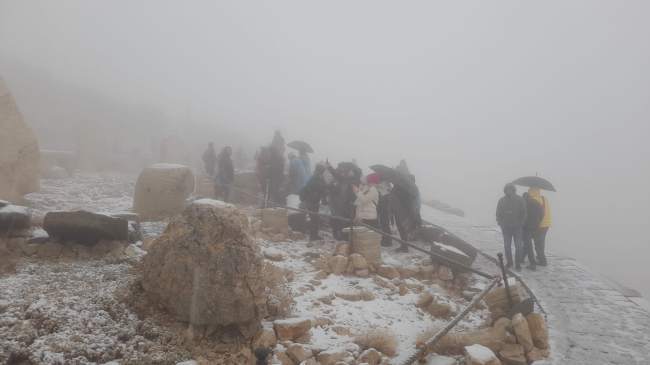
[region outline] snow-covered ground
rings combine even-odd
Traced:
[[[112,361],[122,364],[169,364],[192,359],[203,359],[205,363],[243,363],[252,361],[249,352],[240,353],[236,350],[242,346],[230,340],[207,338],[197,339],[189,336],[184,325],[147,300],[137,285],[141,256],[127,256],[120,258],[107,258],[87,260],[62,259],[51,262],[35,259],[22,259],[15,273],[0,278],[0,354],[13,364],[102,364]],[[330,234],[325,233],[326,241],[312,244],[305,241],[272,243],[256,239],[264,251],[270,249],[282,252],[283,260],[272,264],[293,271],[293,280],[289,283],[297,304],[293,315],[297,317],[329,316],[338,325],[350,331],[350,335],[334,333],[330,328],[316,327],[311,330],[311,344],[322,349],[347,346],[353,342],[353,336],[369,328],[391,332],[400,340],[397,354],[391,363],[398,363],[412,353],[418,334],[445,324],[446,319],[436,318],[415,306],[418,288],[400,296],[399,289],[380,286],[372,277],[366,278],[333,274],[318,281],[313,281],[317,271],[307,257],[315,253],[324,255],[333,253],[335,243]],[[96,212],[130,211],[136,176],[114,173],[79,173],[72,178],[60,180],[46,179],[41,181],[41,191],[25,196],[37,222],[50,210],[86,210]],[[426,255],[417,253],[399,254],[392,249],[383,249],[383,261],[399,261],[403,265],[420,266]],[[374,300],[351,301],[337,298],[330,304],[322,304],[317,298],[362,289],[373,292]],[[460,307],[467,304],[458,291],[410,279],[409,283],[438,292]],[[472,331],[485,323],[490,311],[477,309],[459,324],[458,329]],[[164,232],[167,222],[142,222],[143,235],[156,237]],[[474,266],[495,274],[499,271],[493,263],[479,256]],[[250,217],[256,207],[241,205],[239,210]],[[486,279],[472,277],[470,283],[478,286]]]

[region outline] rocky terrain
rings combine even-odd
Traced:
[[[381,250],[381,262],[367,261],[345,242],[335,242],[328,233],[324,242],[307,242],[304,235],[287,227],[275,228],[265,222],[265,213],[255,205],[237,204],[237,208],[193,195],[187,199],[188,211],[165,220],[137,222],[124,212],[132,208],[136,177],[113,173],[79,173],[65,179],[42,179],[40,192],[25,195],[32,216],[31,225],[18,238],[9,233],[2,238],[3,259],[0,280],[0,364],[176,364],[187,360],[202,364],[254,364],[253,349],[261,345],[274,351],[270,363],[296,364],[398,364],[413,351],[415,343],[431,336],[466,305],[473,295],[484,287],[486,280],[435,263],[423,253],[398,254],[391,249]],[[534,321],[539,328],[545,327],[543,317],[507,317],[486,298],[455,329],[449,340],[428,357],[435,364],[476,364],[465,347],[477,343],[485,345],[478,353],[488,353],[510,363],[535,360],[548,353],[547,333],[522,328]],[[89,247],[77,240],[54,237],[36,239],[48,222],[47,213],[55,210],[101,212],[117,221],[122,219],[137,239],[117,242],[104,237]],[[241,275],[241,285],[233,281],[232,293],[211,293],[209,284],[223,279],[211,263],[212,257],[228,257],[231,247],[239,247],[236,256],[249,260],[233,266],[230,276]],[[236,310],[213,323],[210,304],[219,302],[222,310]],[[472,266],[497,274],[493,263],[479,256]],[[163,275],[179,277],[177,285],[169,278],[161,287],[159,278]],[[493,292],[494,304],[502,300],[503,292]],[[226,242],[229,236],[234,240],[224,246],[213,246],[211,242]],[[205,268],[201,275],[187,271],[194,267]],[[514,290],[523,297],[527,294],[513,283]],[[264,288],[262,298],[254,285]],[[184,248],[172,242],[187,242]],[[165,246],[183,251],[166,251]],[[221,232],[232,232],[219,239]],[[196,260],[206,261],[195,267]]]

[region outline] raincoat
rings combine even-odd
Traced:
[[[549,200],[541,196],[539,188],[530,188],[528,191],[531,197],[538,202],[544,207],[544,217],[541,223],[540,228],[551,227],[551,214]]]
[[[295,157],[290,161],[289,168],[289,181],[288,194],[298,195],[303,187],[307,184],[308,178],[306,173],[304,169],[302,161],[299,158]]]

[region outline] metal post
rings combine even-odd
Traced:
[[[505,287],[507,299],[508,299],[509,307],[510,310],[513,306],[513,304],[510,291],[505,267],[503,261],[503,253],[499,253],[497,254],[501,269],[502,270],[503,280]]]
[[[265,197],[265,198],[263,202],[263,209],[266,209],[267,207],[267,202],[269,199],[268,195],[269,187],[269,181],[267,178],[266,182]]]

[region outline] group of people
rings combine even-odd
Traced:
[[[504,186],[504,196],[498,201],[496,212],[496,220],[502,230],[506,259],[506,268],[513,267],[512,244],[514,240],[515,248],[514,266],[516,270],[521,270],[521,266],[527,257],[530,263],[526,268],[535,272],[537,266],[547,266],[547,260],[545,254],[545,243],[546,235],[551,225],[550,205],[547,199],[541,195],[539,188],[531,188],[521,196],[516,194],[516,188],[514,184],[510,183]]]

